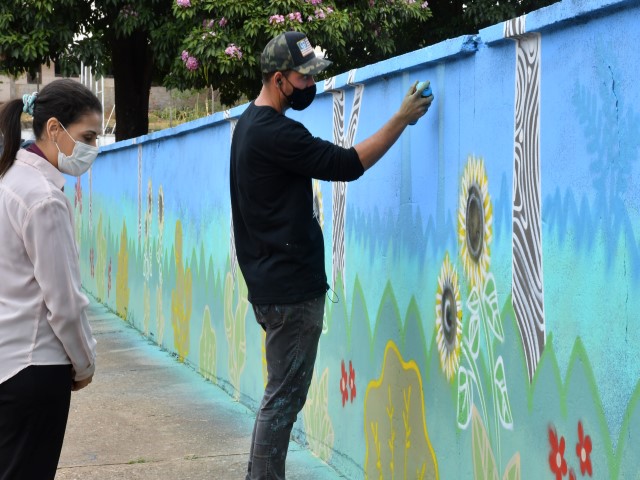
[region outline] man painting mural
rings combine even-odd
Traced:
[[[311,135],[304,125],[285,116],[286,109],[303,110],[311,104],[316,93],[315,76],[332,63],[316,56],[312,45],[303,33],[287,32],[277,36],[268,43],[261,55],[262,90],[240,117],[234,131],[230,156],[230,190],[234,232],[238,262],[247,284],[256,319],[266,333],[266,353],[268,380],[254,426],[246,479],[285,479],[285,463],[291,430],[298,414],[303,407],[311,381],[323,320],[325,296],[328,288],[324,264],[324,247],[322,231],[313,213],[312,179],[332,181],[351,181],[358,178],[387,152],[407,126],[426,114],[434,96],[423,98],[415,83],[403,100],[398,111],[374,134],[351,148],[343,148]]]

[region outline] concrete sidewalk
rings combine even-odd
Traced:
[[[88,313],[98,344],[98,367],[92,383],[85,389],[73,393],[69,420],[56,480],[110,480],[114,479],[137,480],[179,480],[244,479],[253,424],[254,414],[218,388],[143,337],[140,333],[100,305],[92,304]],[[328,480],[344,478],[305,449],[291,442],[287,463],[287,479]]]

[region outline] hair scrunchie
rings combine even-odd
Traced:
[[[34,111],[34,107],[35,101],[38,95],[38,92],[35,92],[31,94],[24,94],[22,98],[23,98],[23,112],[27,113],[32,116],[33,116]]]

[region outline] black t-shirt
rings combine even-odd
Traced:
[[[237,258],[249,290],[249,301],[255,304],[296,303],[324,294],[328,288],[324,266],[324,247],[322,231],[313,213],[312,179],[343,181],[355,180],[365,172],[355,149],[346,149],[312,136],[302,124],[279,113],[271,107],[257,106],[251,103],[239,119],[234,131],[230,155],[230,187],[232,214]]]

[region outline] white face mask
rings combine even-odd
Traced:
[[[59,151],[58,156],[58,169],[63,173],[74,176],[79,176],[86,172],[91,166],[95,160],[99,152],[99,148],[74,140],[62,125],[61,126],[69,136],[75,144],[71,156],[68,156],[61,151],[56,141],[54,142]]]

